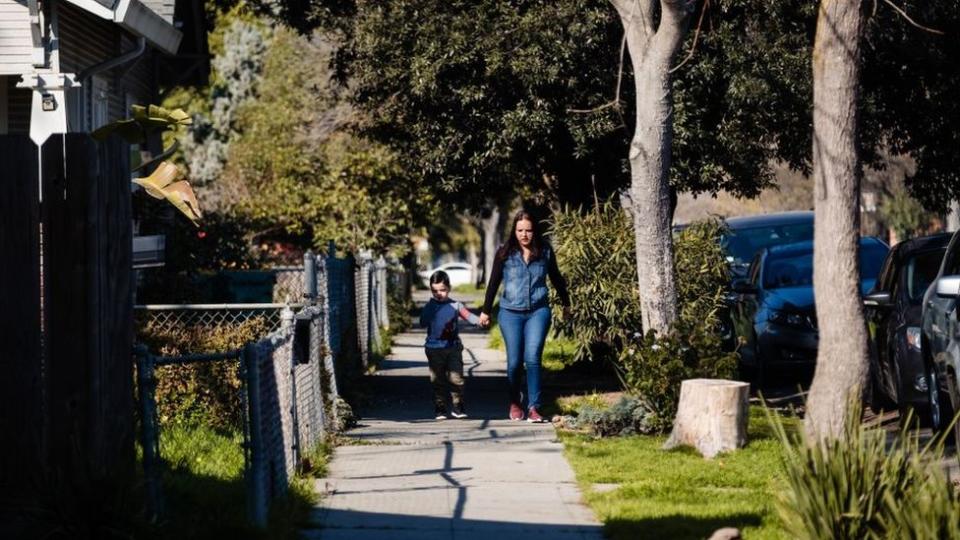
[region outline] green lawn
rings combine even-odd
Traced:
[[[454,293],[466,293],[470,294],[475,293],[481,293],[485,291],[485,286],[479,286],[472,284],[462,284],[454,287],[452,291]]]
[[[299,524],[305,520],[316,499],[311,482],[307,478],[296,477],[291,480],[287,497],[275,502],[270,510],[268,530],[259,532],[247,524],[246,495],[243,471],[242,434],[238,433],[224,433],[203,427],[184,427],[172,425],[162,428],[160,454],[167,466],[163,476],[164,519],[144,536],[161,540],[182,540],[194,538],[217,538],[226,537],[242,540],[294,539],[298,537]],[[318,469],[322,472],[331,447],[320,447],[310,454]]]
[[[784,483],[780,454],[780,444],[770,429],[762,410],[755,407],[751,410],[748,445],[744,449],[709,460],[703,458],[690,449],[667,451],[661,449],[665,437],[639,436],[599,439],[564,431],[561,436],[568,459],[573,467],[586,501],[604,524],[606,532],[611,539],[706,539],[716,529],[728,526],[738,527],[747,539],[786,538],[780,527],[774,506],[777,491]],[[595,484],[617,484],[616,490],[605,492],[595,489]],[[795,421],[786,419],[789,428],[794,429]]]

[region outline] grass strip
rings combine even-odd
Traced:
[[[775,497],[786,485],[781,458],[782,447],[760,408],[751,407],[747,447],[707,460],[691,449],[663,450],[664,436],[636,436],[599,439],[571,432],[561,432],[565,453],[575,472],[586,502],[604,524],[606,534],[613,540],[640,539],[706,539],[717,529],[730,526],[739,528],[746,539],[777,539],[786,537],[775,511]],[[784,419],[787,429],[795,429],[798,424],[795,419]]]

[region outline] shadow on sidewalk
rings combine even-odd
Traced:
[[[379,539],[402,540],[422,540],[435,538],[486,539],[495,537],[499,540],[518,539],[552,539],[599,538],[601,527],[597,525],[574,525],[537,523],[535,509],[527,509],[517,513],[517,522],[451,517],[367,512],[332,509],[320,510],[314,522],[332,523],[336,526],[302,530],[305,539],[351,539],[362,540]]]

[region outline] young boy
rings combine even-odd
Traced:
[[[444,271],[437,271],[430,277],[429,282],[433,298],[426,304],[421,313],[420,325],[428,330],[425,346],[433,389],[436,420],[443,420],[447,418],[446,396],[449,388],[452,404],[451,415],[455,418],[467,418],[463,400],[463,363],[462,354],[463,348],[458,331],[458,318],[462,318],[474,325],[479,325],[479,317],[470,312],[463,304],[449,298],[450,286],[449,276]]]

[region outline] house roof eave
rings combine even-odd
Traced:
[[[96,0],[65,0],[68,2],[96,16],[113,21],[135,35],[143,37],[153,46],[167,54],[176,54],[182,38],[182,33],[160,16],[138,0],[116,0],[111,8]]]

